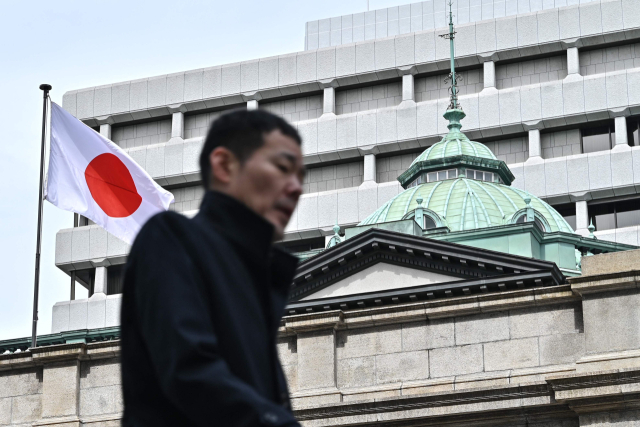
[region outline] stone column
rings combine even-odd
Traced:
[[[107,267],[101,266],[100,267],[96,267],[94,283],[94,296],[97,294],[105,294],[106,296],[107,290]]]
[[[576,233],[583,235],[587,235],[590,233],[587,229],[589,222],[588,210],[587,201],[575,201],[576,213]]]
[[[628,138],[626,121],[626,117],[622,116],[615,118],[615,143],[612,151],[626,150],[630,149],[628,142]]]
[[[103,266],[97,266],[96,268],[94,282],[93,293],[89,299],[87,309],[87,329],[102,328],[106,326],[107,273],[107,267]]]
[[[257,100],[251,100],[247,101],[247,110],[257,110],[259,105]]]
[[[100,134],[110,140],[111,140],[112,128],[111,124],[101,124],[100,127]]]
[[[483,74],[484,78],[483,85],[483,89],[492,88],[496,88],[495,69],[495,61],[486,61],[483,65]]]
[[[184,139],[184,113],[180,112],[174,112],[172,116],[172,125],[171,138],[177,138]]]
[[[542,153],[541,146],[540,129],[528,129],[528,146],[529,154],[528,158],[525,163],[529,164],[534,163],[541,163],[544,161],[541,154]]]
[[[335,88],[331,87],[325,87],[323,95],[323,115],[328,114],[335,114]]]
[[[80,362],[76,359],[67,361],[45,364],[43,369],[42,386],[42,419],[48,419],[51,424],[60,425],[79,426],[78,418],[79,400],[79,396]],[[61,424],[54,423],[56,420]]]
[[[364,157],[364,167],[363,182],[371,181],[375,182],[377,181],[376,168],[376,158],[375,154],[366,154]]]
[[[579,51],[577,47],[571,47],[567,49],[567,63],[568,75],[576,74],[579,75],[580,73],[579,55]]]
[[[402,76],[402,101],[415,101],[414,74],[406,74]]]

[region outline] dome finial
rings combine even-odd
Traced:
[[[450,67],[451,71],[448,77],[445,81],[449,80],[451,81],[450,94],[450,100],[451,100],[448,110],[454,110],[461,109],[458,100],[457,79],[455,69],[455,57],[454,40],[456,32],[454,31],[452,9],[453,0],[449,0],[449,33],[441,35],[439,36],[450,41]]]
[[[593,224],[593,222],[591,218],[589,226],[587,228],[589,231],[589,237],[593,239],[596,239],[595,234],[594,236],[595,227]]]

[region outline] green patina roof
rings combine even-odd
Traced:
[[[525,198],[531,198],[530,206],[547,221],[551,232],[559,231],[573,233],[573,230],[557,211],[543,201],[527,192],[505,185],[469,179],[460,176],[460,178],[422,184],[405,190],[389,201],[364,220],[358,225],[368,225],[401,220],[418,206],[417,199],[423,198],[422,206],[438,215],[443,225],[448,226],[451,232],[476,229],[497,226],[511,223],[514,219],[514,214],[526,208]]]
[[[481,143],[469,140],[465,134],[460,131],[461,126],[460,121],[466,115],[460,110],[448,110],[443,116],[450,121],[449,127],[449,132],[445,135],[441,141],[431,146],[413,161],[412,165],[421,161],[438,159],[448,157],[460,155],[464,155],[495,160],[498,160],[490,149]]]

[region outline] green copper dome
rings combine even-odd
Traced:
[[[368,225],[401,220],[412,216],[413,211],[418,207],[418,200],[422,199],[421,205],[425,210],[425,215],[433,220],[436,226],[446,226],[452,232],[499,226],[519,222],[518,218],[524,215],[528,206],[526,200],[530,199],[530,206],[534,211],[536,219],[546,232],[559,231],[573,233],[573,229],[555,209],[536,197],[524,191],[500,184],[459,177],[459,178],[421,184],[404,191],[386,203],[358,225]]]
[[[498,160],[488,147],[481,143],[469,140],[463,133],[457,129],[453,132],[450,132],[439,142],[431,146],[421,154],[413,161],[412,165],[425,160],[431,160],[454,156],[463,155],[495,160]]]

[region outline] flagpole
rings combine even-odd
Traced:
[[[45,150],[46,120],[47,122],[47,103],[49,96],[49,92],[53,87],[48,84],[42,84],[38,87],[43,91],[43,110],[42,125],[41,148],[40,171],[39,193],[38,210],[37,238],[35,272],[34,291],[32,334],[31,348],[35,348],[37,344],[38,301],[39,295],[40,262],[41,248],[42,223],[43,209],[43,194],[44,172]]]

